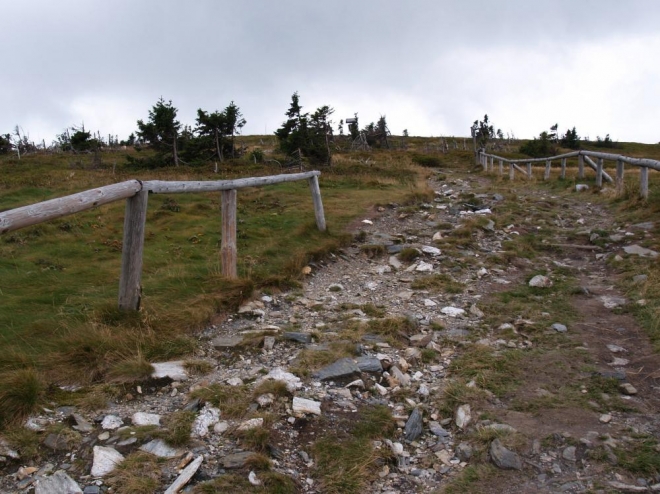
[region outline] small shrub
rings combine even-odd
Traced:
[[[418,154],[414,154],[412,157],[412,161],[416,164],[426,167],[438,167],[442,166],[442,161],[439,157],[435,156],[426,155]]]
[[[404,262],[412,262],[417,259],[421,255],[420,251],[414,248],[404,248],[398,255],[399,259]]]
[[[144,452],[139,451],[131,454],[118,464],[107,482],[114,487],[113,491],[119,494],[151,494],[160,490],[161,484],[161,470],[158,459],[154,456]]]
[[[24,369],[7,372],[0,376],[0,424],[3,424],[20,421],[36,411],[37,411],[45,393],[45,386],[39,373],[33,368]]]
[[[171,414],[166,421],[166,428],[163,432],[162,439],[170,445],[176,447],[186,445],[190,440],[192,425],[195,419],[195,413],[191,411],[178,411]]]

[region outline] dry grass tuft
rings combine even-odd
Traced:
[[[138,451],[129,455],[117,466],[108,480],[108,484],[113,485],[113,491],[119,494],[151,494],[160,490],[162,486],[162,473],[158,458],[150,454]]]
[[[45,386],[43,378],[34,368],[30,368],[6,372],[0,375],[0,424],[14,423],[22,420],[37,410],[45,394]]]

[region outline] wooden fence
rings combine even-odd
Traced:
[[[624,169],[625,163],[640,168],[640,196],[644,199],[648,198],[648,175],[649,169],[660,171],[660,161],[642,158],[634,158],[613,154],[582,150],[545,158],[510,159],[487,153],[480,149],[476,154],[476,163],[482,165],[485,171],[494,171],[494,161],[498,160],[500,174],[504,174],[504,163],[508,163],[510,180],[514,180],[516,171],[525,175],[527,179],[532,179],[532,163],[545,163],[544,180],[549,180],[553,161],[560,160],[561,166],[560,177],[564,179],[566,174],[567,158],[578,157],[578,179],[584,179],[585,164],[596,172],[596,186],[601,187],[604,180],[610,183],[614,183],[618,194],[622,193],[624,188]],[[604,170],[604,160],[616,161],[616,175],[614,179]],[[526,164],[525,170],[519,164]],[[596,158],[596,162],[591,158]]]
[[[222,218],[220,255],[223,275],[231,279],[237,278],[236,221],[237,189],[255,187],[308,179],[313,202],[317,227],[322,231],[327,230],[318,178],[320,171],[310,171],[305,173],[287,174],[220,181],[146,181],[130,180],[6,211],[0,213],[0,234],[4,234],[15,230],[125,199],[126,203],[118,304],[121,310],[135,310],[139,309],[141,294],[141,278],[148,193],[165,194],[221,191],[221,214]]]

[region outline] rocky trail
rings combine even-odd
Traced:
[[[284,293],[260,293],[236,313],[220,317],[201,333],[195,357],[187,362],[154,363],[153,380],[127,386],[104,408],[93,412],[74,406],[55,407],[29,419],[25,427],[38,431],[43,452],[38,461],[28,461],[1,439],[0,454],[4,459],[1,492],[71,493],[126,492],[346,492],[383,493],[452,492],[660,492],[658,439],[660,435],[660,359],[627,308],[645,302],[617,290],[617,262],[643,262],[658,254],[639,246],[654,234],[655,224],[617,225],[608,209],[592,194],[502,184],[495,178],[458,170],[444,170],[429,181],[435,200],[413,205],[382,204],[355,225],[356,241],[323,261],[309,264],[302,288]],[[321,444],[338,446],[358,437],[358,424],[379,424],[385,409],[394,424],[362,437],[370,453],[343,466]],[[192,422],[190,437],[177,442],[158,431],[175,429],[175,418]],[[647,282],[640,267],[639,285]],[[131,457],[140,459],[122,470]]]

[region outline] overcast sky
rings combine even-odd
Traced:
[[[298,91],[306,112],[325,104],[335,108],[334,122],[359,113],[361,127],[385,114],[392,134],[407,128],[411,136],[468,135],[471,122],[487,113],[495,127],[528,139],[558,122],[561,132],[576,125],[579,136],[602,137],[609,133],[615,141],[660,142],[660,0],[450,0],[230,0],[0,0],[2,61],[0,72],[0,133],[8,133],[18,124],[36,141],[50,142],[68,126],[85,124],[86,129],[126,138],[160,96],[174,103],[182,123],[193,125],[197,108],[220,111],[233,99],[247,120],[244,134],[272,133],[282,123],[293,92]]]

